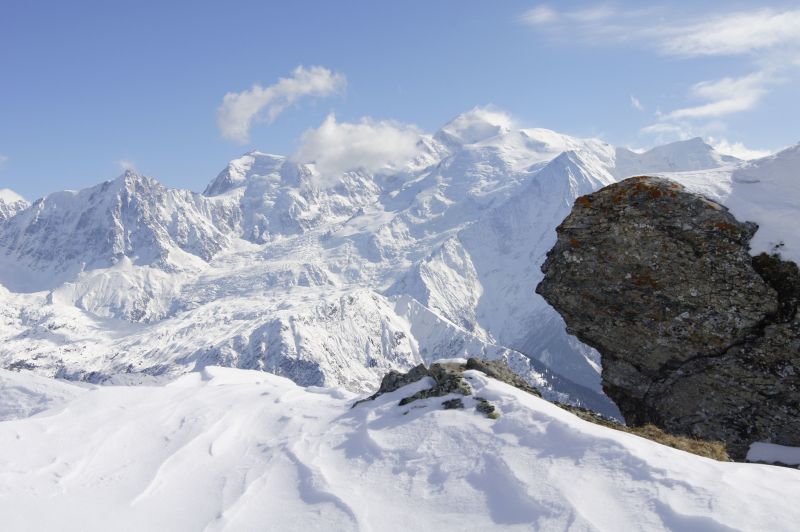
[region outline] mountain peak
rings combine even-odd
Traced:
[[[152,183],[157,181],[150,177],[145,176],[133,169],[125,169],[124,172],[111,181],[126,188],[141,183]]]
[[[0,201],[7,204],[21,202],[28,202],[25,198],[14,191],[5,187],[0,190]]]
[[[0,189],[0,223],[12,217],[21,211],[27,208],[30,204],[26,199],[12,190],[5,188]]]
[[[229,162],[228,166],[207,186],[203,193],[206,197],[220,195],[245,185],[250,177],[256,175],[266,175],[279,171],[286,161],[286,156],[271,154],[255,150],[251,150],[240,157]]]
[[[461,145],[477,143],[510,132],[513,128],[513,120],[507,113],[491,106],[486,107],[476,107],[469,111],[458,115],[439,130],[436,135],[437,140],[450,145]]]

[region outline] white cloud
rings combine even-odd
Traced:
[[[120,160],[116,162],[119,166],[121,171],[124,172],[130,171],[136,173],[138,172],[135,165],[132,161],[128,160]]]
[[[688,91],[689,103],[666,113],[656,113],[657,123],[643,128],[641,132],[662,138],[666,135],[682,138],[691,130],[708,131],[720,125],[711,122],[730,115],[751,110],[770,92],[772,86],[785,81],[787,71],[800,67],[800,9],[757,8],[737,11],[705,10],[699,8],[689,15],[665,5],[647,9],[630,9],[602,3],[588,9],[559,11],[549,8],[544,17],[522,17],[523,22],[552,37],[590,45],[635,45],[651,49],[659,54],[686,59],[713,56],[743,56],[753,63],[753,73],[740,77],[727,77],[693,84]],[[631,95],[631,105],[638,110],[640,102]]]
[[[238,93],[232,92],[226,94],[217,112],[217,125],[223,137],[242,143],[248,142],[250,129],[255,120],[273,121],[282,111],[302,97],[324,97],[344,89],[346,82],[345,76],[331,71],[323,67],[315,66],[308,68],[297,66],[290,77],[280,79],[275,84],[265,87],[256,84],[250,89]]]
[[[614,6],[607,4],[602,4],[594,6],[568,12],[565,16],[573,22],[591,23],[595,23],[608,20],[616,16],[620,13]]]
[[[641,9],[622,8],[606,2],[593,6],[576,10],[557,11],[547,6],[540,6],[524,12],[520,17],[521,21],[557,37],[564,37],[593,44],[615,44],[633,41],[654,48],[665,55],[686,56],[717,55],[736,55],[784,47],[800,48],[800,8],[781,11],[765,8],[725,13],[713,12],[697,12],[692,16],[688,17],[666,7]]]
[[[0,165],[2,165],[9,160],[9,157],[3,154],[0,154]]]
[[[528,10],[520,16],[520,20],[525,23],[533,25],[541,25],[553,22],[559,17],[556,11],[547,6],[542,5]]]
[[[670,55],[694,56],[699,55],[734,55],[754,52],[781,46],[800,46],[800,10],[789,10],[780,12],[767,8],[738,12],[719,16],[711,16],[704,20],[681,26],[668,26],[661,29],[662,38],[661,47],[662,51]]]
[[[643,111],[646,109],[645,108],[638,98],[637,99],[634,95],[630,95],[630,103],[633,108],[639,111]]]
[[[718,152],[725,155],[730,155],[745,160],[755,159],[767,156],[774,152],[767,150],[760,150],[747,148],[743,143],[739,142],[730,143],[725,139],[717,139],[713,137],[708,137],[708,143]]]
[[[657,122],[641,129],[640,133],[651,137],[656,144],[662,144],[679,140],[686,140],[697,136],[691,125],[687,123],[669,123]]]
[[[748,110],[755,106],[767,91],[767,85],[772,82],[772,78],[766,71],[761,71],[739,78],[732,78],[728,77],[718,80],[700,82],[691,87],[690,93],[693,97],[708,101],[708,103],[696,106],[683,108],[672,111],[662,116],[663,120],[682,119],[714,118]]]
[[[314,163],[324,181],[332,182],[344,172],[354,170],[362,170],[376,172],[387,169],[397,169],[411,160],[419,151],[418,142],[421,136],[421,131],[413,125],[403,124],[392,121],[376,121],[366,116],[356,123],[338,122],[332,113],[318,128],[306,131],[301,138],[300,145],[292,158],[297,162]]]

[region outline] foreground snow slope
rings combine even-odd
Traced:
[[[109,386],[80,391],[71,401],[30,418],[0,422],[0,512],[4,530],[485,530],[567,529],[574,530],[793,530],[800,521],[800,509],[793,497],[800,489],[800,471],[758,465],[715,462],[584,421],[547,402],[472,371],[466,373],[476,394],[496,404],[503,415],[495,422],[473,412],[473,399],[466,398],[466,410],[441,410],[442,398],[397,407],[397,401],[427,384],[420,382],[351,409],[355,395],[331,389],[300,388],[289,380],[261,372],[209,367],[163,386]],[[24,387],[26,375],[16,375]]]

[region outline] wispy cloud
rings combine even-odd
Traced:
[[[642,104],[638,98],[633,95],[630,95],[630,103],[633,108],[639,111],[644,111],[645,109],[644,105]]]
[[[556,22],[559,18],[559,13],[553,9],[545,5],[541,5],[528,10],[521,15],[520,20],[525,23],[537,26]]]
[[[391,121],[377,121],[370,118],[363,118],[357,123],[338,122],[332,113],[318,128],[308,130],[302,136],[299,148],[292,157],[295,161],[305,163],[314,163],[326,184],[334,181],[340,177],[343,172],[354,170],[364,170],[372,172],[402,167],[418,153],[418,143],[422,134],[420,130],[414,126]]]
[[[662,120],[710,118],[717,118],[731,114],[748,110],[754,107],[767,92],[767,87],[774,79],[765,71],[759,71],[737,79],[728,77],[718,80],[701,82],[692,86],[690,90],[691,97],[708,101],[704,104],[674,110],[661,116]]]
[[[118,160],[117,163],[119,167],[122,172],[126,172],[128,171],[136,173],[137,169],[135,165],[131,160]]]
[[[800,10],[777,11],[769,8],[756,9],[758,10],[736,12],[719,16],[711,16],[704,20],[691,22],[685,25],[669,25],[659,28],[661,35],[661,52],[672,55],[692,56],[707,55],[736,55],[789,46],[800,47]]]
[[[692,15],[683,15],[667,7],[631,8],[606,3],[580,9],[559,11],[547,5],[541,5],[524,12],[520,17],[520,21],[554,37],[563,37],[593,44],[614,44],[634,40],[663,54],[676,56],[735,55],[789,46],[800,47],[800,9],[778,10],[767,8],[724,13],[706,12],[697,12]]]
[[[217,123],[222,136],[228,139],[243,143],[249,140],[250,129],[254,121],[260,120],[271,122],[288,107],[303,97],[325,97],[344,89],[346,85],[345,76],[320,66],[307,67],[297,66],[289,78],[281,78],[274,84],[266,87],[256,84],[249,90],[228,93],[224,96],[223,101],[217,112]]]
[[[716,56],[741,56],[750,62],[752,71],[749,75],[701,81],[688,88],[687,95],[690,104],[670,111],[656,113],[657,122],[642,129],[643,133],[661,136],[671,134],[680,138],[692,129],[709,130],[709,123],[694,127],[698,122],[717,121],[724,117],[753,109],[783,79],[782,72],[800,67],[800,9],[761,8],[735,11],[697,11],[687,14],[685,10],[678,11],[667,6],[643,9],[623,7],[616,4],[605,3],[576,10],[558,10],[542,4],[520,15],[521,22],[554,39],[564,39],[593,46],[604,45],[635,44],[661,55],[685,59]],[[639,110],[638,101],[631,95],[631,105]]]
[[[9,157],[3,154],[0,154],[0,166],[1,166],[9,160]]]

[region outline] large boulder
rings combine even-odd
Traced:
[[[629,425],[654,424],[670,432],[725,442],[732,457],[742,459],[754,440],[800,447],[800,317],[796,314],[800,283],[797,266],[774,256],[751,257],[748,245],[758,226],[736,220],[724,206],[684,190],[681,185],[662,178],[636,176],[577,199],[572,211],[557,229],[558,239],[542,267],[545,277],[536,290],[566,319],[568,331],[603,354],[603,389],[616,402]]]

